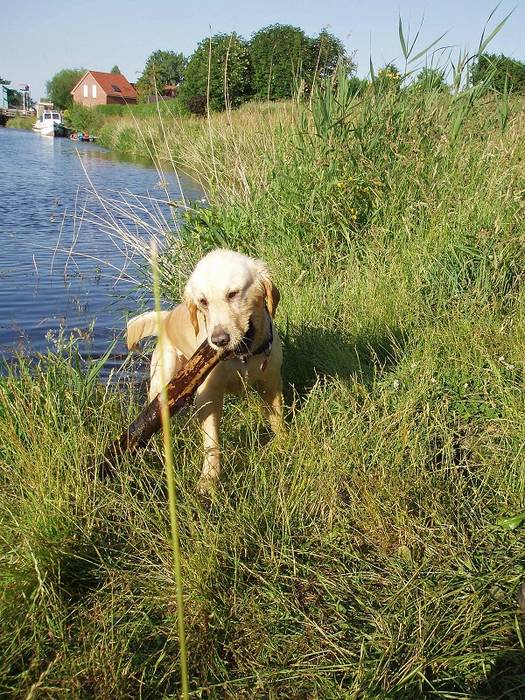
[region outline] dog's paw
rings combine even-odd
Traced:
[[[213,496],[216,491],[217,483],[217,479],[213,477],[207,476],[201,476],[197,484],[196,489],[198,496],[202,499],[210,500]]]

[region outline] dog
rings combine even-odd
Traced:
[[[246,386],[253,386],[261,396],[270,425],[274,433],[281,433],[283,422],[283,403],[281,369],[283,356],[282,345],[273,320],[280,300],[280,293],[271,280],[265,263],[232,250],[218,249],[209,253],[198,262],[185,287],[182,303],[172,310],[161,312],[160,321],[163,325],[163,368],[166,383],[171,380],[205,339],[215,349],[227,349],[234,357],[220,362],[211,372],[196,392],[196,411],[203,435],[204,463],[197,489],[201,495],[209,495],[215,488],[220,472],[219,429],[225,394],[240,394]],[[139,340],[147,336],[159,334],[156,312],[148,312],[129,320],[127,327],[127,345],[131,350]],[[149,400],[153,400],[162,390],[162,379],[160,375],[160,349],[158,343],[151,358]]]

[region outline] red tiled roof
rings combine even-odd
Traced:
[[[136,91],[122,74],[104,73],[105,72],[90,71],[91,74],[96,81],[102,88],[107,95],[115,96],[119,96],[127,98],[137,98],[137,93]],[[120,89],[115,90],[115,86]]]
[[[73,92],[80,83],[82,83],[87,75],[91,75],[94,79],[108,96],[112,96],[137,99],[137,93],[135,89],[122,74],[118,74],[95,71],[88,71],[82,78],[72,91]]]

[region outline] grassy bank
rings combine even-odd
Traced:
[[[132,105],[115,104],[101,105],[89,108],[76,103],[64,111],[64,118],[67,125],[76,130],[86,131],[98,137],[103,128],[110,133],[112,128],[122,120],[130,120],[134,123],[144,120],[153,119],[158,120],[160,116],[165,119],[172,119],[186,113],[182,104],[177,100],[165,100],[157,104],[153,103],[143,103]]]
[[[223,435],[224,470],[219,494],[208,512],[193,493],[201,460],[199,435],[190,416],[174,424],[191,688],[195,698],[519,698],[525,693],[523,618],[515,601],[525,562],[523,529],[506,529],[498,520],[525,510],[523,469],[525,320],[523,276],[525,120],[523,104],[480,95],[476,99],[392,90],[371,90],[357,101],[346,98],[342,81],[335,102],[327,90],[313,101],[311,111],[292,106],[253,106],[206,121],[163,122],[150,137],[158,155],[165,151],[203,176],[212,206],[188,214],[181,238],[170,245],[164,260],[164,295],[178,299],[185,273],[204,250],[224,244],[267,259],[282,297],[277,320],[284,342],[289,432],[270,441],[255,398],[227,402]],[[140,399],[129,389],[118,393],[101,388],[71,361],[48,357],[33,374],[23,366],[0,381],[1,566],[0,687],[9,696],[97,698],[178,697],[178,675],[175,590],[170,557],[168,513],[159,444],[124,462],[114,483],[98,483],[86,469],[86,455],[100,450],[136,413]]]
[[[36,120],[36,116],[28,116],[26,117],[22,116],[18,116],[7,120],[6,125],[9,128],[15,128],[20,129],[31,130]]]
[[[223,198],[227,192],[239,192],[239,187],[247,192],[246,169],[252,169],[251,175],[261,186],[264,181],[266,169],[271,167],[280,130],[291,128],[294,111],[294,103],[284,101],[272,103],[251,102],[232,112],[213,114],[211,120],[189,115],[167,115],[150,114],[140,119],[132,115],[125,116],[103,125],[99,133],[98,143],[113,150],[153,159],[164,164],[171,163],[175,166],[191,170],[207,191],[214,190],[214,196]],[[262,167],[258,177],[254,171]]]

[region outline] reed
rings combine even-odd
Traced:
[[[186,644],[186,636],[184,618],[184,605],[180,542],[176,491],[174,479],[174,464],[170,422],[170,414],[166,387],[168,380],[165,374],[163,347],[166,341],[164,334],[164,329],[161,318],[160,279],[158,264],[158,250],[154,239],[151,245],[151,256],[153,272],[155,308],[157,314],[159,334],[159,368],[162,386],[160,397],[165,469],[167,484],[174,572],[177,590],[177,613],[180,653],[180,672],[183,700],[188,699],[188,666]]]

